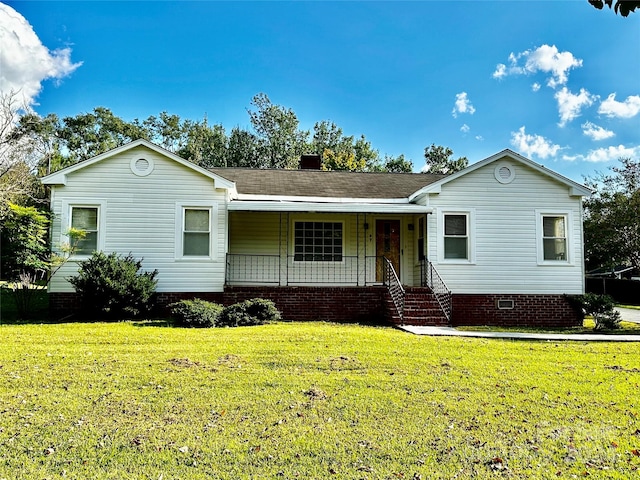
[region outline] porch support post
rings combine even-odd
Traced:
[[[366,218],[366,214],[360,215],[358,213],[357,220],[357,229],[358,233],[357,240],[357,252],[358,274],[358,286],[366,286],[367,282],[367,264],[366,251],[367,231],[365,230]]]
[[[288,236],[289,222],[289,212],[284,213],[280,213],[279,249],[279,286],[286,286],[288,283],[288,242],[289,234]]]

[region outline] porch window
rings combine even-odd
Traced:
[[[565,216],[558,216],[542,215],[543,245],[543,257],[544,261],[567,261],[567,247],[566,220]]]
[[[469,240],[468,233],[468,218],[467,214],[444,214],[444,259],[469,259],[469,251],[468,244]]]
[[[76,246],[75,254],[80,255],[89,255],[98,250],[98,238],[99,228],[98,230],[99,207],[95,206],[71,206],[71,227],[85,232],[85,236],[79,240]]]
[[[210,256],[210,231],[211,221],[210,209],[206,208],[184,208],[184,214],[183,237],[183,256]]]
[[[294,261],[300,261],[327,262],[331,261],[338,262],[342,261],[343,253],[343,224],[339,222],[295,222],[294,227]]]
[[[418,240],[417,244],[418,248],[418,260],[423,261],[425,258],[425,219],[421,216],[418,223]]]

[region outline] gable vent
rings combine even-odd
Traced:
[[[136,169],[140,171],[145,171],[149,166],[149,161],[143,158],[141,158],[137,160],[135,164]]]
[[[501,163],[496,167],[494,171],[494,175],[497,181],[503,184],[507,184],[512,182],[515,177],[515,170],[513,166],[505,163]]]
[[[153,170],[154,166],[153,160],[145,158],[133,158],[130,164],[130,168],[133,173],[138,176],[146,176],[150,174]]]

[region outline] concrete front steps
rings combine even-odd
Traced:
[[[388,293],[385,297],[385,304],[391,323],[398,325],[429,326],[448,326],[449,323],[435,296],[429,288],[425,287],[405,287],[404,317],[400,318],[391,297]]]

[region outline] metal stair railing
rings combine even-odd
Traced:
[[[384,273],[383,282],[386,286],[393,301],[401,321],[403,321],[404,317],[405,291],[390,260],[383,256],[384,267],[383,271]]]
[[[432,263],[425,259],[421,261],[422,279],[421,284],[430,288],[434,294],[439,304],[441,309],[450,324],[451,320],[452,308],[452,295],[450,291]]]

